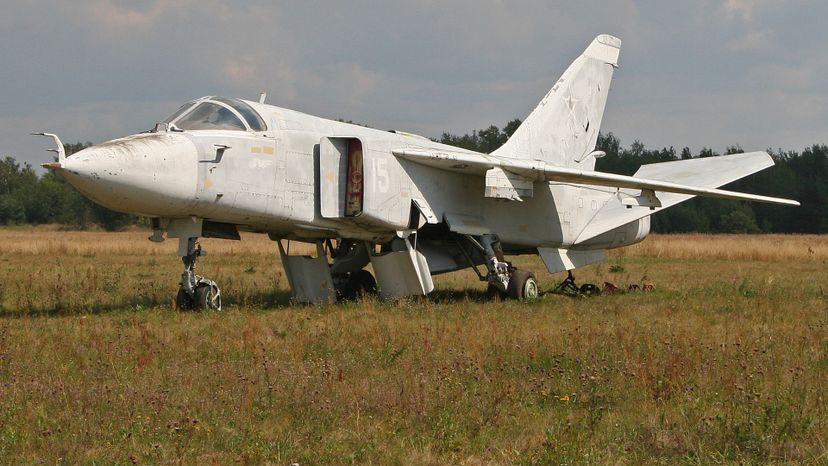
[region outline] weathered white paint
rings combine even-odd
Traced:
[[[597,250],[575,250],[552,248],[538,248],[538,252],[549,272],[554,273],[572,270],[581,267],[604,260],[607,256],[606,250],[601,249]]]

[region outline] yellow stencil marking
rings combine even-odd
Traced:
[[[261,153],[262,149],[261,147],[255,146],[257,147],[252,147],[251,150],[252,153]]]
[[[210,189],[213,185],[213,183],[209,178],[205,177],[204,184],[204,189],[206,190]]]
[[[265,146],[263,148],[263,152],[264,154],[273,155],[274,151],[273,147]]]

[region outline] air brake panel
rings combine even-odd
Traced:
[[[320,140],[318,190],[320,202],[321,215],[326,218],[340,218],[357,216],[362,212],[364,195],[362,143],[359,139],[347,137],[343,138],[327,137]]]

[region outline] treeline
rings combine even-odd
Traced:
[[[48,172],[39,177],[29,164],[21,164],[11,157],[0,160],[0,224],[10,225],[19,224],[59,224],[76,229],[87,229],[94,226],[98,226],[108,230],[118,230],[138,222],[139,218],[135,216],[112,211],[92,202],[67,183],[63,177],[52,172]],[[91,143],[64,144],[67,155],[71,154],[91,145]]]
[[[799,200],[803,204],[799,208],[707,198],[695,198],[655,214],[652,218],[652,231],[661,233],[692,232],[745,233],[828,233],[828,145],[814,145],[800,152],[779,150],[769,151],[776,162],[775,166],[728,185],[727,189]],[[142,221],[136,216],[115,212],[91,202],[72,187],[60,176],[50,172],[39,177],[32,167],[8,157],[0,161],[0,224],[61,224],[71,228],[86,229],[96,225],[108,230],[117,230]],[[694,154],[686,147],[678,151],[673,148],[648,149],[638,140],[629,147],[624,147],[616,136],[609,134],[599,136],[597,148],[608,154],[597,161],[596,170],[627,175],[632,175],[643,164],[721,155],[711,149],[705,148]],[[494,126],[460,136],[444,132],[439,142],[489,154],[502,145],[520,125],[520,120],[512,120],[502,129]],[[65,144],[67,155],[88,147],[89,143]],[[743,152],[739,146],[730,146],[723,153],[728,154]]]

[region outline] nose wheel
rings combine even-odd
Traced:
[[[182,238],[181,241],[187,241],[186,253],[182,258],[184,268],[176,297],[176,306],[181,310],[214,310],[218,311],[222,310],[221,292],[218,286],[214,281],[196,274],[196,264],[198,257],[207,254],[201,247],[196,238]]]
[[[521,269],[515,269],[512,273],[507,286],[507,295],[512,298],[517,299],[533,300],[539,298],[539,287],[534,273]]]
[[[477,239],[468,237],[471,242],[478,247],[485,257],[488,271],[486,275],[479,274],[481,280],[487,281],[489,285],[487,295],[491,299],[499,301],[506,297],[521,300],[534,300],[540,297],[539,285],[533,272],[517,268],[504,260],[498,238],[492,235],[484,235]]]

